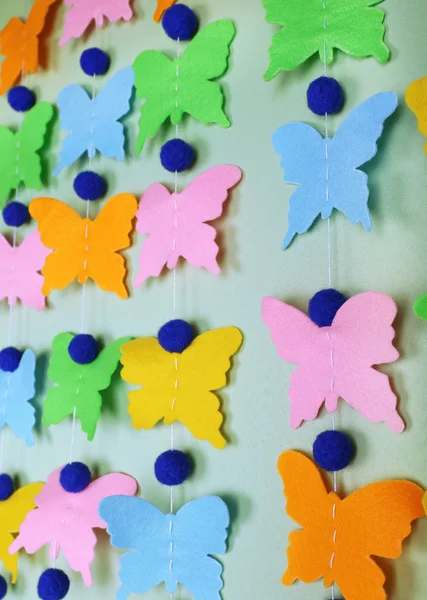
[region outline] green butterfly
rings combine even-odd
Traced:
[[[228,128],[231,124],[223,110],[224,98],[220,85],[210,80],[220,77],[227,70],[231,44],[236,32],[232,21],[223,19],[212,23],[199,32],[180,57],[172,61],[163,54],[155,50],[144,51],[136,58],[133,65],[137,97],[147,100],[142,106],[139,124],[139,136],[137,142],[137,152],[141,151],[147,139],[154,136],[169,116],[173,125],[180,123],[184,113],[188,113],[205,124],[214,123]]]
[[[43,406],[43,424],[47,426],[57,424],[76,411],[76,418],[80,420],[82,429],[87,435],[89,441],[94,438],[98,421],[100,417],[102,404],[102,398],[99,391],[108,388],[113,374],[117,367],[121,354],[120,347],[131,339],[129,338],[120,338],[101,351],[95,360],[88,364],[79,364],[73,361],[68,352],[68,347],[74,336],[68,333],[61,333],[54,338],[52,345],[52,354],[48,370],[48,378],[58,385],[49,389]]]
[[[351,56],[360,58],[372,56],[382,63],[389,59],[390,51],[384,42],[385,28],[383,24],[385,16],[383,11],[372,7],[384,0],[263,0],[267,22],[284,27],[275,34],[269,51],[270,65],[264,77],[266,81],[273,79],[281,70],[290,71],[299,66],[318,51],[321,62],[331,63],[333,59],[333,49],[336,48]]]
[[[15,134],[6,127],[0,125],[0,205],[8,198],[12,190],[17,190],[22,181],[27,188],[41,190],[43,186],[41,179],[41,161],[38,152],[43,146],[47,127],[53,116],[53,106],[45,102],[41,102],[26,113],[19,131]]]

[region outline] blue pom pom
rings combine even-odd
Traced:
[[[42,600],[62,600],[68,593],[70,586],[70,581],[65,572],[59,569],[50,568],[43,572],[39,579],[37,589],[39,598]]]
[[[3,210],[3,218],[6,225],[13,227],[19,227],[23,225],[29,221],[30,217],[28,207],[20,202],[16,201],[11,201]]]
[[[5,597],[7,593],[7,583],[4,577],[0,575],[0,600],[3,600]]]
[[[69,354],[73,361],[83,365],[92,363],[97,358],[99,351],[98,343],[92,335],[88,334],[79,334],[74,336],[68,347]]]
[[[72,493],[78,493],[87,488],[91,481],[91,473],[89,468],[84,463],[78,462],[68,463],[65,467],[63,467],[60,473],[60,484],[65,491]]]
[[[337,113],[342,107],[344,100],[343,92],[341,86],[338,81],[333,78],[323,76],[311,82],[307,91],[307,101],[309,109],[314,113],[318,115],[333,114]]]
[[[0,501],[4,501],[8,499],[12,496],[14,489],[14,483],[12,477],[8,474],[0,474]]]
[[[319,291],[310,299],[308,311],[310,319],[320,327],[331,326],[337,312],[346,301],[346,297],[340,292],[332,288]]]
[[[0,351],[0,370],[7,372],[13,372],[17,370],[19,366],[22,355],[21,351],[14,347],[7,347]]]
[[[354,457],[354,449],[351,441],[348,436],[341,432],[337,431],[325,431],[318,435],[313,445],[313,453],[314,459],[318,466],[327,471],[339,471],[347,467]]]
[[[186,454],[178,450],[170,450],[161,454],[156,460],[154,469],[157,480],[162,484],[170,486],[175,486],[184,483],[189,476],[191,471],[191,463]]]
[[[106,181],[98,174],[91,171],[84,171],[77,175],[74,180],[74,189],[76,194],[82,199],[92,201],[96,200],[104,196],[106,192]]]
[[[192,146],[180,139],[173,139],[164,144],[161,150],[160,157],[162,166],[167,170],[173,173],[177,172],[180,173],[190,168],[193,163],[195,158],[195,154]]]
[[[26,112],[30,110],[35,104],[36,100],[35,95],[33,91],[24,86],[17,86],[8,91],[8,102],[12,109],[18,112]]]
[[[91,76],[98,75],[102,75],[106,73],[109,67],[110,61],[108,54],[102,50],[98,48],[91,48],[84,51],[81,55],[80,61],[80,65],[85,74]]]
[[[183,4],[178,4],[171,7],[165,11],[162,21],[163,27],[166,33],[171,39],[183,41],[191,40],[197,32],[198,26],[198,21],[194,12],[187,6]]]
[[[183,320],[177,319],[168,322],[160,328],[158,335],[158,340],[161,346],[167,351],[172,353],[176,352],[179,353],[184,351],[192,342],[195,336],[193,329],[189,323]]]

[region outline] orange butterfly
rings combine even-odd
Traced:
[[[327,493],[319,470],[309,458],[296,451],[286,451],[279,457],[278,469],[285,485],[284,493],[287,498],[287,514],[304,528],[292,532],[289,537],[288,568],[281,581],[286,585],[291,585],[297,578],[308,584],[324,577],[325,588],[336,582],[346,600],[386,600],[386,594],[383,587],[385,576],[371,555],[389,558],[398,558],[402,551],[402,541],[411,533],[411,522],[425,514],[422,504],[424,491],[417,484],[404,480],[387,481],[371,484],[351,494],[343,500],[335,493]]]
[[[57,0],[36,0],[25,23],[16,17],[12,18],[0,33],[0,54],[6,56],[1,65],[0,76],[0,95],[4,94],[6,90],[12,87],[21,74],[24,75],[37,72],[39,65],[39,44],[38,37],[41,33],[45,24],[47,14],[49,9]]]
[[[155,22],[159,22],[162,18],[165,11],[173,5],[174,5],[177,0],[157,0],[157,7],[153,18]]]
[[[132,224],[137,208],[137,201],[133,195],[122,193],[111,198],[100,212],[96,219],[82,218],[68,205],[53,198],[36,198],[30,203],[29,210],[32,217],[37,221],[42,243],[53,251],[48,257],[42,270],[45,279],[42,290],[44,295],[48,295],[52,289],[64,289],[77,277],[79,283],[84,284],[90,278],[94,280],[102,290],[115,292],[120,298],[128,298],[128,293],[124,281],[126,274],[125,259],[117,251],[129,247]]]

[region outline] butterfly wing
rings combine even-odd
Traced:
[[[427,96],[427,76],[411,83],[408,87],[406,93],[406,102],[408,106],[415,115],[417,119],[418,129],[423,135],[427,137],[427,104],[426,100]],[[425,147],[425,151],[427,154],[427,144]]]
[[[2,166],[2,175],[0,179],[0,206],[4,206],[4,201],[8,198],[12,190],[18,188],[20,181],[19,173],[16,173],[16,155],[17,151],[16,146],[16,139],[14,133],[6,127],[0,125],[0,162]]]

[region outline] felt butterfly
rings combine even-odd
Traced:
[[[132,222],[138,205],[135,196],[123,193],[112,197],[101,210],[96,219],[82,218],[66,204],[53,198],[37,198],[31,202],[29,208],[31,216],[37,221],[42,243],[53,251],[47,258],[42,271],[45,279],[42,292],[47,296],[52,289],[65,289],[76,277],[81,284],[85,284],[89,278],[94,280],[102,290],[114,292],[121,298],[127,298],[128,294],[124,281],[126,274],[125,259],[116,252],[129,247]]]
[[[41,102],[27,112],[17,133],[13,133],[9,128],[0,125],[0,163],[1,167],[0,186],[0,204],[9,197],[12,190],[17,190],[22,182],[27,188],[41,190],[43,186],[41,178],[42,169],[40,156],[38,152],[43,148],[46,132],[53,115],[53,107],[45,102]]]
[[[274,36],[269,52],[270,65],[265,75],[267,82],[275,77],[281,70],[288,71],[295,69],[317,52],[321,61],[330,64],[333,59],[334,47],[349,55],[359,58],[374,56],[381,64],[389,60],[390,50],[384,42],[385,28],[383,24],[385,16],[383,11],[373,7],[384,0],[358,0],[351,2],[347,0],[336,0],[322,3],[318,0],[307,0],[296,2],[289,0],[263,0],[267,22],[283,27]]]
[[[93,158],[97,151],[106,157],[123,161],[125,157],[124,145],[125,141],[123,125],[117,121],[129,112],[134,80],[133,69],[129,67],[117,72],[92,101],[85,88],[75,84],[66,86],[59,94],[57,100],[60,114],[61,128],[70,132],[63,142],[59,157],[59,162],[52,175],[57,176],[65,167],[69,167],[81,156],[87,152],[89,158]]]
[[[319,327],[306,315],[294,307],[269,297],[264,298],[262,304],[262,318],[270,330],[271,337],[282,360],[299,365],[291,378],[289,397],[291,405],[291,427],[298,428],[304,420],[314,420],[324,402],[329,412],[335,412],[340,396],[372,423],[385,421],[393,432],[400,433],[404,428],[404,424],[396,409],[397,399],[392,389],[387,375],[376,370],[372,366],[396,361],[399,354],[392,344],[395,333],[392,325],[398,309],[391,297],[381,293],[367,292],[354,296],[346,301],[337,312],[331,326]]]
[[[371,484],[354,492],[344,499],[332,492],[328,494],[319,471],[310,459],[297,451],[287,451],[279,458],[278,469],[284,483],[284,492],[287,499],[287,514],[303,528],[292,532],[289,537],[288,558],[288,567],[282,579],[282,584],[291,585],[297,578],[308,584],[323,578],[325,587],[331,586],[333,582],[337,584],[346,600],[386,600],[386,594],[383,588],[385,577],[380,568],[371,557],[376,556],[395,559],[401,555],[403,540],[410,534],[412,521],[425,515],[422,504],[423,491],[418,485],[406,480],[385,481]]]
[[[68,347],[74,336],[68,333],[60,333],[54,339],[52,345],[52,352],[48,372],[49,379],[58,385],[48,390],[43,409],[43,424],[47,426],[56,425],[75,412],[75,417],[80,420],[82,429],[87,435],[90,442],[94,438],[102,406],[102,397],[99,391],[107,389],[110,384],[112,376],[116,369],[120,358],[120,348],[130,338],[122,338],[112,343],[101,351],[95,360],[88,364],[79,364],[73,361],[68,351]]]
[[[107,524],[107,531],[111,536],[111,544],[115,547],[129,550],[121,558],[120,580],[122,584],[116,596],[117,600],[126,600],[131,593],[142,594],[165,581],[167,592],[172,595],[176,592],[178,583],[182,584],[189,592],[194,600],[220,600],[220,591],[223,586],[221,575],[223,568],[211,555],[225,553],[229,515],[227,507],[222,499],[214,496],[197,499],[185,505],[175,514],[165,514],[145,500],[135,497],[111,496],[100,503],[99,514]]]
[[[114,494],[134,495],[137,490],[137,484],[132,477],[117,473],[112,473],[101,477],[95,480],[79,493],[65,492],[60,483],[60,477],[61,467],[50,474],[46,483],[35,499],[36,508],[28,512],[16,539],[11,545],[9,551],[16,552],[23,547],[28,554],[33,554],[46,544],[50,544],[49,556],[54,559],[58,558],[61,548],[71,569],[80,573],[86,586],[90,587],[92,583],[92,577],[90,567],[95,555],[94,549],[97,541],[93,528],[105,529],[106,525],[98,515],[98,508],[101,500]]]
[[[137,142],[137,152],[141,151],[147,139],[156,135],[160,127],[169,117],[173,125],[178,124],[186,112],[195,118],[205,124],[214,123],[227,128],[231,124],[223,110],[224,97],[220,84],[210,81],[222,75],[227,69],[231,43],[236,33],[234,25],[230,20],[223,19],[210,24],[197,34],[180,57],[172,61],[163,54],[153,50],[143,51],[134,61],[135,83],[137,96],[145,101],[142,107],[139,123],[139,136]]]
[[[377,151],[376,143],[383,131],[383,123],[395,110],[398,102],[396,94],[384,92],[370,98],[355,108],[341,125],[333,139],[325,138],[312,127],[304,123],[290,123],[278,128],[273,137],[274,150],[281,156],[281,165],[285,174],[285,182],[299,186],[290,199],[288,222],[288,230],[282,246],[284,250],[289,246],[296,234],[306,233],[319,215],[324,219],[330,218],[334,208],[340,211],[354,224],[361,222],[368,232],[372,228],[372,222],[368,207],[369,190],[367,185],[368,176],[358,168],[374,157]]]
[[[45,25],[47,14],[51,5],[58,0],[35,0],[25,24],[19,18],[14,17],[10,20],[0,33],[0,54],[5,56],[0,68],[0,95],[4,94],[6,90],[13,86],[16,81],[21,77],[28,74],[37,72],[40,64],[39,55],[39,36],[42,32]]]
[[[241,180],[242,172],[238,167],[223,165],[208,170],[198,177],[180,193],[170,193],[162,184],[154,184],[149,187],[141,199],[137,215],[137,231],[150,236],[143,241],[143,247],[140,258],[140,271],[133,285],[140,286],[147,278],[158,276],[166,265],[171,270],[176,266],[181,255],[196,268],[204,267],[213,274],[219,274],[220,269],[216,259],[219,249],[215,242],[216,230],[205,222],[221,217],[223,205],[227,198],[229,190]]]
[[[427,76],[411,83],[407,89],[406,94],[406,101],[408,106],[415,115],[418,123],[418,130],[425,136],[427,136]],[[427,154],[427,143],[424,150]]]
[[[104,18],[113,23],[122,19],[128,21],[132,18],[133,14],[131,6],[131,0],[64,0],[64,5],[73,7],[66,13],[64,28],[64,34],[59,43],[60,47],[66,45],[71,38],[80,38],[93,20],[97,28],[101,28],[104,23]]]
[[[202,333],[181,353],[175,353],[164,350],[156,338],[140,338],[127,343],[122,348],[121,361],[123,365],[121,376],[125,381],[143,388],[129,392],[129,412],[135,429],[151,429],[161,419],[169,425],[177,420],[183,423],[197,439],[207,440],[215,447],[221,449],[225,447],[226,441],[220,431],[223,419],[218,398],[213,392],[225,386],[227,382],[227,374],[231,366],[230,358],[237,352],[242,343],[242,334],[236,327],[227,327]]]
[[[156,10],[153,17],[155,22],[160,22],[162,18],[165,11],[176,3],[177,0],[157,0],[157,3]]]

